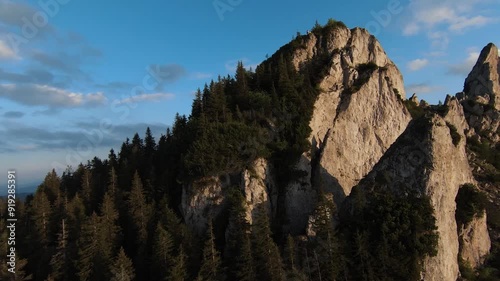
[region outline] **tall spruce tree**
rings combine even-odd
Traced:
[[[68,238],[68,230],[66,224],[66,220],[62,218],[61,223],[61,229],[58,235],[56,251],[52,258],[50,263],[51,269],[51,276],[56,280],[69,280],[70,273],[68,272],[70,268],[71,258],[69,251]]]
[[[183,246],[181,245],[180,245],[178,253],[178,255],[174,258],[172,266],[170,268],[167,278],[168,281],[182,281],[186,280],[187,276],[187,257],[184,252]]]
[[[262,204],[257,207],[257,211],[252,226],[252,242],[256,268],[257,278],[261,280],[282,281],[285,279],[285,274],[282,261],[278,247],[273,240],[268,217],[267,211],[263,204]]]
[[[99,248],[98,247],[99,218],[96,213],[94,213],[83,223],[81,233],[77,243],[78,251],[78,259],[76,262],[76,267],[78,270],[77,274],[80,281],[96,280],[96,273],[101,274],[97,270],[96,258],[98,255]]]
[[[213,228],[212,220],[209,220],[207,231],[207,236],[203,250],[203,255],[201,267],[196,280],[199,281],[213,281],[220,280],[221,276],[221,261],[220,254],[216,247],[215,238]]]
[[[123,248],[120,249],[112,265],[110,270],[111,274],[111,281],[131,281],[135,279],[135,273],[134,268],[131,260],[127,256]]]
[[[86,214],[89,215],[92,213],[92,173],[90,169],[89,168],[85,168],[82,176],[81,185],[81,190],[80,192],[84,206],[85,206]]]
[[[332,201],[333,200],[327,198],[324,193],[320,193],[317,206],[313,215],[314,219],[313,228],[316,234],[313,244],[314,245],[313,252],[314,258],[316,262],[317,273],[323,280],[332,281],[337,279],[340,275],[341,271],[344,267],[344,261],[341,254],[338,239],[333,224],[333,217],[335,213],[335,206]]]
[[[165,230],[161,223],[158,223],[156,227],[155,238],[153,244],[152,267],[151,266],[152,277],[158,280],[165,280],[169,274],[169,270],[174,264],[174,259],[173,254],[174,244],[172,236],[169,231]]]
[[[150,214],[150,207],[147,203],[141,179],[138,172],[136,171],[133,178],[132,185],[127,204],[129,215],[130,222],[134,229],[135,233],[137,236],[136,240],[141,246],[147,239],[147,227],[149,222]]]
[[[98,246],[99,248],[98,253],[100,264],[99,266],[103,269],[105,278],[109,278],[108,270],[116,253],[116,249],[120,239],[119,235],[121,227],[118,224],[118,219],[119,215],[115,205],[114,199],[108,190],[104,196],[103,201],[100,207],[99,227],[98,236]]]
[[[230,202],[228,236],[227,240],[225,262],[229,270],[229,280],[237,280],[248,281],[255,280],[256,276],[254,262],[252,254],[252,247],[250,235],[250,226],[246,218],[246,205],[244,197],[239,190],[234,189],[229,191],[228,197]]]

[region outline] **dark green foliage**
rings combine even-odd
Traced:
[[[369,80],[373,72],[379,69],[379,68],[376,63],[372,62],[361,64],[360,64],[356,66],[356,70],[358,71],[358,77],[353,83],[351,87],[344,90],[344,94],[348,95],[353,94],[359,91],[363,85],[365,85]]]
[[[340,251],[340,244],[338,240],[338,236],[333,225],[333,218],[336,212],[334,203],[330,200],[322,193],[320,193],[317,206],[313,214],[314,222],[313,220],[312,229],[316,234],[311,244],[312,248],[313,258],[316,263],[316,275],[321,276],[320,280],[337,280],[345,266],[345,258]],[[317,256],[321,257],[319,260]]]
[[[317,21],[315,24],[312,30],[313,33],[317,36],[325,36],[329,33],[336,28],[347,28],[345,24],[341,21],[337,21],[331,18],[330,18],[324,26],[321,26]]]
[[[81,234],[77,244],[78,248],[78,259],[76,262],[76,267],[78,271],[77,275],[80,281],[95,280],[99,280],[98,275],[103,273],[97,270],[99,264],[97,262],[99,249],[98,244],[99,218],[94,212],[84,223],[82,227]]]
[[[367,72],[372,72],[378,69],[379,68],[377,64],[373,62],[369,62],[369,63],[358,64],[356,68],[358,72],[362,73]]]
[[[420,108],[417,104],[410,100],[404,100],[403,102],[406,107],[410,113],[413,119],[417,119],[424,116],[425,114],[425,109],[421,107]]]
[[[51,268],[51,276],[56,280],[68,280],[70,275],[69,270],[71,267],[71,259],[69,250],[68,239],[68,233],[65,224],[64,218],[61,223],[61,230],[58,235],[56,251],[54,255],[52,256],[50,264]]]
[[[20,255],[19,274],[32,275],[34,280],[115,280],[120,281],[143,280],[280,280],[411,280],[418,270],[422,256],[432,255],[436,239],[432,211],[425,198],[409,197],[402,200],[380,193],[362,199],[354,193],[355,211],[353,216],[342,217],[338,228],[334,227],[332,218],[338,214],[330,201],[321,195],[315,214],[315,237],[308,240],[303,236],[292,237],[281,226],[285,225],[284,200],[289,183],[304,175],[294,169],[301,156],[310,149],[309,137],[311,132],[309,125],[320,88],[318,84],[328,73],[334,55],[341,53],[342,49],[316,54],[315,58],[296,69],[292,59],[294,50],[303,47],[308,35],[298,36],[258,66],[254,73],[239,63],[234,77],[221,77],[197,91],[189,117],[177,114],[171,127],[156,140],[148,127],[143,138],[137,134],[123,143],[119,151],[111,150],[106,161],[95,158],[74,170],[69,166],[60,179],[54,171],[50,172],[35,194],[26,200],[19,230]],[[205,239],[190,232],[183,219],[182,199],[194,193],[199,183],[212,179],[236,178],[259,157],[269,161],[276,186],[276,198],[272,195],[273,214],[271,222],[267,203],[252,210],[253,226],[248,223],[246,200],[240,189],[224,185],[225,197],[220,205],[221,213],[213,219],[214,227],[209,226]],[[346,28],[342,22],[329,20],[325,27],[317,24],[313,31],[324,42],[339,28]],[[359,76],[350,92],[355,93],[378,67],[372,63],[357,66]],[[5,228],[0,228],[0,241],[5,241]],[[423,129],[428,120],[421,120]],[[284,249],[283,259],[279,249]]]
[[[228,280],[243,280],[248,281],[255,280],[256,276],[254,261],[252,253],[252,247],[250,235],[250,226],[246,218],[246,205],[244,197],[239,190],[234,188],[228,191],[229,211],[229,219],[226,255],[226,265],[228,269]]]
[[[135,276],[135,274],[133,266],[131,261],[127,256],[123,248],[121,248],[111,267],[111,281],[130,281],[134,280]]]
[[[458,192],[457,196],[455,200],[457,205],[456,212],[455,216],[457,221],[460,225],[466,225],[471,222],[474,217],[483,217],[486,206],[486,198],[484,194],[480,191],[472,184],[466,184],[461,186]]]
[[[173,263],[170,265],[168,274],[166,280],[173,281],[184,281],[187,277],[187,273],[186,269],[187,267],[186,262],[187,256],[186,256],[182,246],[182,244],[179,249],[178,254],[173,259]]]
[[[203,257],[201,267],[197,277],[195,281],[215,281],[221,279],[221,261],[220,254],[216,247],[215,241],[215,237],[213,232],[213,228],[212,221],[210,221],[207,230],[207,235],[204,248],[203,249]]]
[[[444,117],[448,114],[449,110],[449,106],[445,105],[443,105],[440,101],[440,104],[436,106],[435,105],[432,109],[437,113],[443,117]]]
[[[257,277],[258,280],[280,281],[284,280],[285,274],[281,258],[278,247],[273,240],[268,217],[267,211],[263,205],[259,205],[252,226],[252,248],[254,255]]]
[[[483,168],[486,177],[484,180],[490,181],[496,183],[500,183],[500,145],[492,145],[485,137],[480,141],[475,138],[469,138],[467,141],[467,145],[469,149],[475,153],[480,161],[477,164]]]
[[[450,131],[450,136],[451,134],[453,144],[457,147],[461,140],[461,135],[458,133],[457,128],[453,125],[447,122],[448,123],[446,123]]]
[[[488,265],[483,266],[475,270],[466,262],[460,258],[459,261],[459,268],[461,275],[460,281],[497,281],[500,279],[499,270],[493,267],[489,267]]]
[[[459,258],[459,269],[461,276],[461,278],[465,280],[470,281],[476,280],[476,275],[474,269],[472,269],[470,265],[461,258]]]
[[[251,243],[249,234],[242,234],[242,239],[239,241],[241,242],[238,254],[232,262],[234,262],[235,271],[233,273],[236,278],[238,278],[233,280],[251,281],[255,280],[256,276],[255,267],[253,263]]]
[[[240,122],[230,122],[221,124],[206,125],[203,132],[192,145],[187,154],[184,163],[187,170],[192,178],[197,178],[209,176],[216,176],[222,173],[236,171],[245,167],[258,157],[266,155],[266,149],[264,141],[266,140],[265,133],[259,128],[254,126],[250,126]]]
[[[344,239],[349,243],[351,268],[350,272],[355,280],[419,280],[422,267],[422,262],[425,257],[436,255],[436,249],[438,238],[433,209],[428,198],[410,194],[403,198],[398,198],[390,192],[382,191],[375,191],[368,193],[354,188],[350,196],[349,202],[351,209],[341,216],[341,224]]]

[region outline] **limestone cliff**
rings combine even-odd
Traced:
[[[310,124],[312,131],[310,138],[312,144],[311,153],[305,154],[297,166],[305,175],[299,182],[291,184],[287,189],[286,206],[301,206],[303,211],[297,212],[295,207],[286,214],[291,223],[291,229],[303,229],[308,218],[302,215],[313,212],[315,190],[320,187],[334,194],[334,201],[339,205],[350,192],[351,188],[359,182],[371,169],[389,147],[404,130],[412,118],[400,99],[405,97],[402,75],[398,69],[388,57],[377,40],[364,29],[358,28],[350,30],[344,27],[336,27],[325,35],[318,36],[311,32],[303,41],[302,48],[297,49],[293,56],[294,66],[299,70],[325,54],[330,58],[328,72],[319,83],[321,91],[314,107],[314,111]]]
[[[304,232],[310,215],[316,205],[316,190],[321,187],[334,194],[334,200],[338,205],[349,194],[352,187],[368,173],[394,141],[405,129],[411,118],[402,101],[405,96],[402,76],[398,69],[388,57],[375,37],[369,34],[365,29],[358,28],[350,29],[342,26],[338,26],[321,35],[311,33],[302,37],[300,47],[293,50],[292,61],[298,72],[312,64],[324,64],[328,66],[325,74],[318,83],[321,91],[314,106],[314,111],[310,124],[312,131],[310,137],[311,151],[303,155],[295,167],[303,176],[290,184],[286,189],[282,205],[286,230],[296,234]],[[253,189],[256,181],[247,176],[245,180],[235,183],[245,190]],[[270,192],[269,188],[262,188],[258,192],[265,202],[269,201],[263,191]],[[253,191],[248,191],[247,195],[252,197]],[[275,204],[266,203],[270,209]],[[186,203],[191,209],[196,207]]]
[[[456,280],[459,276],[458,260],[459,255],[474,266],[481,264],[490,247],[490,242],[486,224],[486,216],[458,229],[455,219],[456,197],[459,187],[467,183],[476,183],[470,168],[466,148],[466,139],[487,128],[495,137],[499,122],[496,99],[498,91],[498,51],[494,45],[489,45],[482,53],[480,59],[466,81],[465,88],[466,92],[456,97],[447,97],[444,107],[424,105],[426,116],[417,120],[413,120],[403,101],[405,95],[402,75],[383,50],[378,41],[363,28],[349,29],[340,25],[319,34],[313,32],[300,37],[299,45],[290,43],[292,62],[297,71],[305,71],[312,65],[322,64],[325,70],[316,85],[320,90],[309,125],[312,131],[309,138],[311,145],[310,150],[303,154],[295,165],[297,177],[284,188],[278,187],[270,160],[259,158],[248,167],[232,174],[206,179],[184,187],[181,206],[185,222],[198,233],[202,232],[208,219],[218,216],[225,208],[225,190],[230,187],[239,187],[245,196],[247,205],[247,219],[251,224],[254,208],[263,203],[273,219],[280,214],[282,232],[294,235],[305,234],[308,222],[316,206],[318,190],[322,190],[332,197],[338,209],[354,187],[364,189],[373,188],[382,175],[385,180],[384,187],[399,195],[410,189],[430,198],[438,228],[439,238],[436,256],[427,258],[424,263],[423,280]],[[416,96],[412,100],[418,108]],[[475,107],[474,102],[482,105]]]
[[[497,47],[491,43],[482,50],[477,62],[465,81],[464,92],[458,93],[457,97],[463,106],[465,117],[470,128],[467,132],[468,138],[468,156],[474,177],[480,190],[485,193],[488,199],[487,212],[496,213],[500,210],[499,200],[500,196],[497,177],[500,173],[495,159],[500,138],[499,132],[500,122],[499,102],[500,92],[500,61]],[[498,244],[490,242],[490,238],[496,242],[500,241],[500,230],[497,226],[498,224],[486,215],[480,219],[476,218],[469,224],[460,229],[461,253],[462,257],[469,262],[471,266],[475,267],[483,262],[484,255],[489,252],[489,246]]]
[[[204,232],[209,219],[216,219],[225,208],[226,192],[228,188],[235,187],[240,187],[243,192],[246,199],[247,207],[247,219],[250,224],[254,215],[255,208],[260,204],[264,204],[269,211],[271,216],[276,210],[276,189],[268,163],[265,159],[259,158],[254,162],[252,166],[244,170],[239,173],[222,175],[223,176],[203,179],[185,187],[182,195],[181,208],[186,224],[197,233],[200,234]],[[187,192],[190,190],[195,192]]]
[[[437,114],[432,114],[412,122],[406,130],[371,172],[360,184],[357,188],[368,189],[381,183],[376,179],[382,176],[385,180],[382,184],[383,188],[387,188],[398,194],[404,194],[407,188],[429,196],[434,210],[439,236],[437,255],[426,260],[424,264],[423,280],[456,280],[459,275],[458,262],[459,243],[455,218],[455,198],[460,186],[467,183],[474,182],[467,159],[465,148],[465,136],[462,130],[456,132],[461,136],[458,143],[453,141],[450,125],[457,127],[464,123],[460,118],[460,106],[454,107],[449,106],[447,114],[443,117]]]
[[[469,98],[476,97],[484,97],[488,103],[493,106],[496,110],[500,110],[500,82],[499,78],[500,68],[500,62],[498,54],[498,48],[490,42],[482,51],[475,66],[465,81],[464,91]]]
[[[490,251],[491,243],[490,238],[488,233],[487,222],[487,215],[484,213],[482,217],[474,217],[472,221],[466,225],[459,227],[459,237],[460,251],[459,255],[464,261],[468,262],[471,267],[475,268],[481,265],[484,261],[486,256]]]
[[[500,61],[498,55],[498,49],[495,45],[490,43],[482,51],[475,66],[465,81],[464,88],[464,92],[457,94],[463,105],[468,123],[474,131],[469,135],[477,134],[487,138],[492,141],[497,142],[500,140],[499,133],[500,117],[498,109],[500,108],[500,82],[499,78],[500,68]]]

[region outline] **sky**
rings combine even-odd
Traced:
[[[454,94],[462,90],[464,80],[472,68],[482,48],[490,42],[500,45],[500,0],[416,0],[303,1],[219,0],[129,0],[122,1],[100,0],[0,0],[0,182],[6,182],[8,169],[16,169],[18,189],[22,191],[40,183],[53,167],[60,175],[68,165],[74,167],[96,156],[106,159],[111,147],[118,151],[122,142],[136,132],[143,136],[148,125],[157,139],[172,123],[176,113],[189,115],[194,91],[219,76],[233,75],[238,60],[253,68],[300,32],[304,35],[317,21],[323,25],[330,18],[343,21],[349,27],[363,27],[376,36],[389,56],[398,66],[404,77],[408,97],[415,92],[420,98],[436,104],[448,94]],[[0,183],[0,193],[7,185]]]

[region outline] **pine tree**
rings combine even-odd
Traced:
[[[108,165],[111,167],[116,169],[118,164],[118,160],[116,155],[114,149],[111,149],[108,155]]]
[[[81,235],[77,243],[78,251],[78,259],[76,265],[78,271],[77,275],[81,281],[94,280],[94,276],[96,272],[101,273],[96,270],[96,258],[99,250],[98,247],[98,237],[99,219],[96,213],[93,213],[86,221],[82,226]]]
[[[156,143],[151,131],[149,127],[147,127],[144,141],[145,145],[145,152],[146,158],[151,158],[156,149]]]
[[[119,252],[112,265],[110,270],[111,274],[111,281],[130,281],[134,280],[135,276],[134,268],[131,260],[127,256],[123,248],[120,248]]]
[[[155,239],[153,245],[152,268],[152,272],[156,280],[164,280],[167,276],[168,270],[174,263],[174,259],[172,255],[174,244],[172,236],[168,231],[164,229],[160,222],[158,223],[156,229],[155,235]]]
[[[54,169],[52,171],[47,174],[42,184],[39,186],[39,190],[40,190],[46,193],[48,200],[53,204],[56,199],[61,196],[60,191],[60,180],[56,173]]]
[[[317,274],[321,276],[323,280],[336,280],[338,277],[343,266],[343,262],[338,243],[337,238],[333,225],[333,217],[335,210],[335,206],[322,192],[319,196],[319,201],[314,214],[314,219],[313,228],[316,232],[316,236],[314,240],[314,247],[313,252],[317,265],[318,270]]]
[[[246,219],[246,205],[244,197],[239,190],[234,189],[234,190],[229,191],[228,198],[230,202],[230,208],[227,245],[227,253],[225,256],[225,262],[229,269],[229,280],[236,280],[247,281],[256,280],[255,270],[252,252],[252,246],[250,236],[250,227],[248,222]]]
[[[147,227],[149,222],[150,210],[149,205],[147,204],[141,180],[137,171],[136,171],[133,178],[131,191],[127,203],[130,217],[130,221],[134,228],[136,235],[137,233],[136,239],[140,244],[147,240]]]
[[[257,275],[260,280],[280,281],[284,280],[285,276],[281,257],[277,246],[273,240],[267,212],[263,204],[258,206],[256,215],[253,224],[252,238],[256,269]]]
[[[247,72],[244,67],[242,62],[240,60],[237,65],[235,77],[236,78],[237,92],[237,93],[240,97],[245,98],[249,93],[249,88],[248,81]]]
[[[190,119],[193,118],[199,118],[201,115],[203,111],[203,107],[202,94],[200,89],[198,88],[195,94],[195,98],[193,101]]]
[[[52,257],[50,264],[51,268],[51,276],[56,280],[69,280],[69,274],[68,270],[70,269],[70,262],[71,262],[70,258],[68,242],[68,232],[65,219],[62,219],[61,224],[61,230],[58,235],[56,253]]]
[[[115,169],[112,165],[108,176],[108,191],[114,199],[118,191],[118,180]]]
[[[82,176],[81,189],[81,195],[83,203],[85,207],[86,213],[87,215],[91,213],[92,211],[92,175],[91,171],[87,168],[85,168]]]
[[[256,273],[253,259],[252,254],[252,246],[250,236],[248,233],[242,231],[240,240],[241,242],[239,249],[238,255],[234,259],[235,266],[235,270],[234,274],[237,278],[237,280],[244,281],[251,281],[256,280]]]
[[[221,262],[219,253],[216,248],[215,238],[213,231],[212,219],[211,221],[210,219],[207,231],[207,237],[203,251],[203,257],[201,267],[196,280],[199,281],[211,281],[220,280]]]
[[[151,212],[150,204],[148,205],[139,173],[136,171],[133,178],[131,190],[127,201],[128,215],[128,223],[129,227],[128,236],[128,243],[130,252],[134,254],[132,258],[136,267],[136,273],[139,279],[144,279],[147,272],[143,270],[146,270],[147,251],[146,244],[148,240],[148,229]]]
[[[172,281],[184,281],[187,277],[186,264],[186,260],[187,258],[184,252],[182,245],[179,247],[179,251],[178,254],[174,259],[174,260],[167,277],[167,280]]]
[[[294,238],[289,234],[287,237],[285,251],[285,258],[287,269],[292,271],[296,269],[296,262],[295,243]]]
[[[111,262],[116,250],[116,246],[118,245],[120,228],[118,224],[118,212],[116,209],[113,197],[112,197],[108,191],[104,196],[103,202],[101,205],[100,212],[101,214],[99,224],[100,225],[98,233],[99,237],[98,241],[99,247],[99,258],[101,262],[100,266],[107,269]]]
[[[49,226],[49,219],[51,215],[52,211],[52,206],[46,195],[43,191],[38,190],[35,194],[31,207],[31,211],[33,212],[32,219],[34,223],[36,233],[35,236],[39,243],[38,247],[46,247],[49,242],[50,237]]]
[[[78,193],[77,193],[73,198],[68,204],[68,211],[67,215],[68,223],[68,234],[69,240],[76,240],[80,232],[81,226],[84,222],[86,218],[85,207],[81,198]]]

